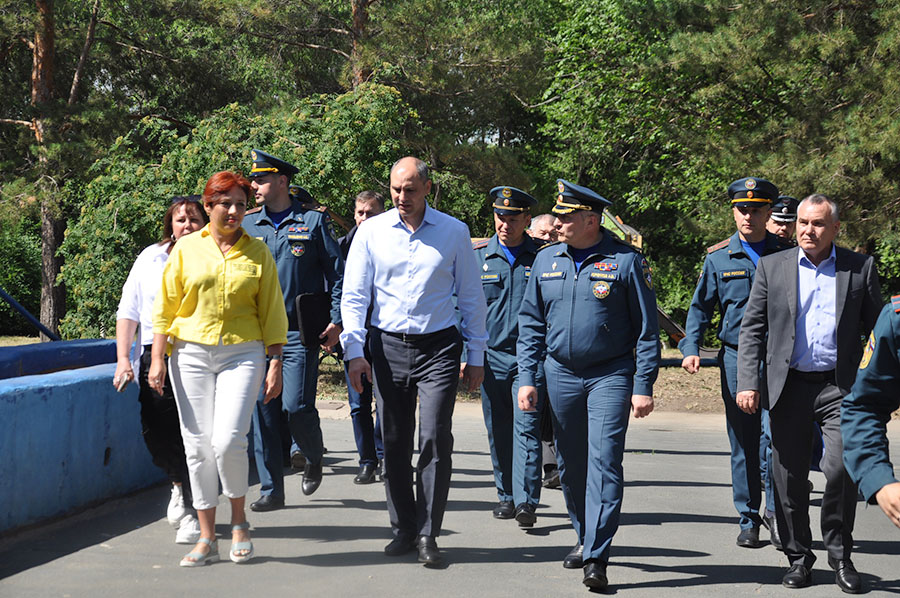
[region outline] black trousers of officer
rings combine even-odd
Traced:
[[[824,545],[831,559],[841,560],[850,558],[857,497],[857,488],[848,475],[843,464],[840,425],[842,394],[834,382],[834,376],[807,375],[790,369],[781,397],[770,411],[773,452],[773,471],[779,508],[777,514],[784,551],[792,565],[797,564],[811,567],[815,559],[812,550],[812,539],[810,527],[808,478],[812,447],[813,421],[820,424],[825,443],[825,449],[821,462],[821,468],[826,478],[821,508],[821,527]]]
[[[453,439],[451,427],[458,383],[462,343],[459,331],[452,327],[432,334],[403,336],[375,329],[370,334],[373,373],[384,448],[384,475],[387,504],[394,537],[439,536],[450,486]],[[419,457],[415,469],[415,494],[413,490],[413,473],[412,462],[417,396],[419,409]]]

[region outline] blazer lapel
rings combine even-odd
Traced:
[[[798,270],[798,262],[797,264],[799,248],[784,251],[785,257],[782,266],[783,281],[784,289],[786,289],[786,297],[792,322],[796,323],[796,315],[798,300],[799,271]]]
[[[836,301],[835,322],[836,328],[841,319],[842,311],[846,300],[849,287],[851,273],[844,262],[840,248],[835,247],[835,283]]]

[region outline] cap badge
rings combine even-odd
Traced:
[[[509,206],[510,204],[510,200],[508,199],[504,199],[503,201],[503,205],[505,206]]]
[[[783,207],[781,211],[783,214],[787,214],[789,210],[788,211],[788,207]]]
[[[557,198],[557,203],[563,203],[563,197],[560,193]]]
[[[747,191],[746,195],[748,199],[752,199],[754,196],[753,191]]]
[[[258,160],[257,152],[254,149],[251,153],[251,157],[254,162]]]
[[[502,197],[507,198],[511,197],[512,196],[512,192],[510,188],[506,187],[504,187],[501,191],[501,193]]]
[[[756,182],[755,180],[751,178],[752,179],[747,179],[745,182],[745,187],[748,189],[754,189],[756,186]]]
[[[565,186],[562,182],[558,182],[558,189],[560,193],[563,193],[565,190]]]

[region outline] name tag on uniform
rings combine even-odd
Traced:
[[[499,273],[491,273],[487,274],[481,274],[481,281],[484,283],[494,283],[500,281],[500,277]]]
[[[590,272],[590,280],[603,280],[612,281],[617,280],[617,274],[609,272]]]
[[[262,236],[256,236],[255,239],[262,241],[264,241],[264,237]]]
[[[234,272],[256,277],[260,275],[260,266],[256,264],[239,263],[231,264],[231,268]]]
[[[737,278],[745,278],[749,277],[749,270],[745,269],[735,270],[725,271],[721,272],[721,277],[724,281],[726,279]]]
[[[548,272],[541,272],[541,280],[564,279],[566,274],[565,271],[552,271]]]
[[[311,239],[311,235],[309,233],[303,234],[296,234],[288,233],[287,237],[289,241],[308,241]]]

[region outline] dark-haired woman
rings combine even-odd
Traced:
[[[141,414],[142,435],[155,465],[163,469],[172,484],[171,495],[167,511],[167,520],[177,529],[175,543],[195,544],[200,536],[200,528],[191,505],[191,494],[188,473],[175,400],[170,384],[164,384],[160,392],[151,389],[147,377],[151,361],[152,327],[152,310],[155,297],[159,289],[165,264],[173,247],[178,239],[203,227],[207,219],[198,195],[173,197],[164,217],[163,240],[144,249],[134,263],[123,287],[117,314],[116,330],[117,366],[113,381],[114,386],[122,388],[134,379],[136,369],[139,375],[139,399]],[[130,355],[138,326],[141,330],[136,355]]]
[[[263,382],[266,402],[279,395],[282,383],[282,349],[286,340],[287,318],[274,259],[264,243],[245,234],[241,226],[248,202],[251,183],[240,174],[224,171],[211,176],[203,191],[203,203],[210,220],[207,226],[177,243],[165,267],[161,288],[154,305],[152,359],[149,380],[152,387],[162,389],[167,371],[165,354],[171,338],[170,378],[178,407],[190,479],[201,532],[195,548],[181,560],[181,566],[196,567],[219,559],[214,526],[220,486],[231,504],[232,541],[229,558],[238,564],[248,561],[254,555],[244,508],[248,482],[247,435],[255,402]],[[271,357],[266,371],[266,353]]]

